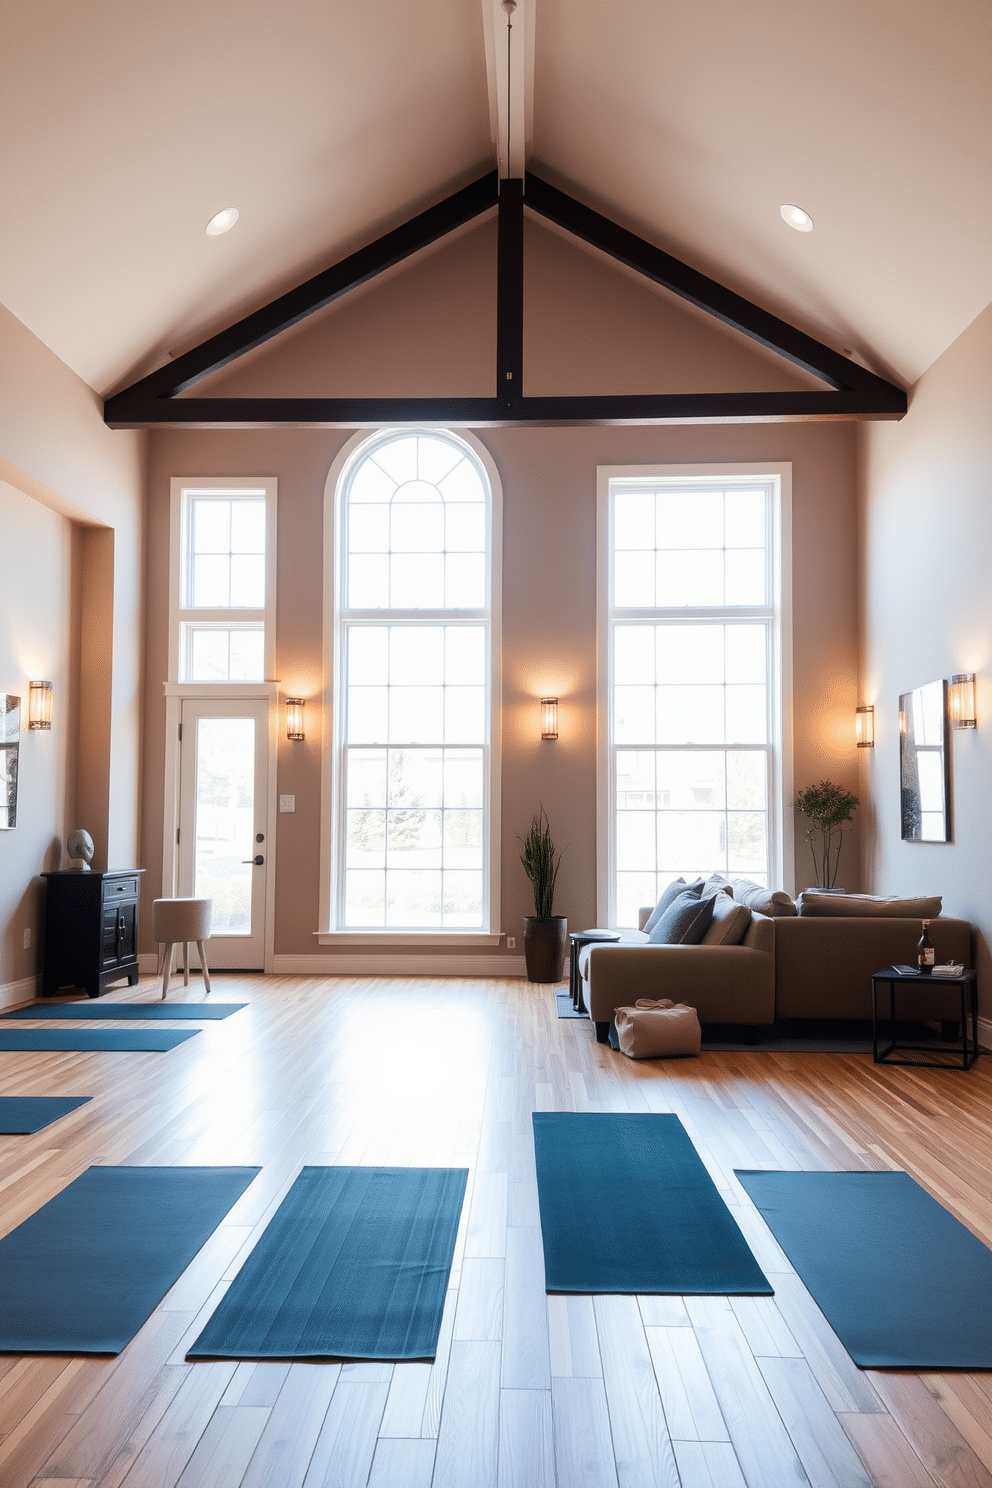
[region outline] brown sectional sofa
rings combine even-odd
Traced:
[[[580,957],[582,995],[601,1042],[606,1040],[615,1007],[633,1004],[638,998],[670,998],[697,1008],[701,1023],[771,1024],[776,1018],[871,1018],[871,975],[890,964],[915,964],[921,919],[855,916],[770,918],[755,913],[740,946],[651,944],[641,931],[626,931],[621,943],[586,946]],[[959,1016],[959,991],[935,983],[933,989],[902,991],[899,1002],[899,1017],[956,1022]],[[937,960],[971,964],[971,927],[967,921],[941,916],[929,922]]]
[[[802,917],[775,919],[776,1016],[786,1018],[828,1018],[867,1019],[871,1017],[871,975],[892,964],[915,964],[922,923],[921,919],[844,917],[828,918]],[[899,1017],[938,1020],[959,1017],[960,989],[941,988],[938,981],[933,992],[904,989],[899,996]],[[937,962],[953,961],[971,966],[971,928],[968,920],[940,917],[929,921]]]

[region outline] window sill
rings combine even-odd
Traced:
[[[319,931],[314,933],[319,945],[368,947],[388,945],[392,947],[496,947],[502,942],[503,934],[472,931],[430,931],[422,932],[383,930],[376,931],[354,932]]]

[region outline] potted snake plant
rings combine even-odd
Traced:
[[[567,943],[567,917],[554,915],[554,895],[561,854],[555,850],[548,818],[542,806],[532,822],[526,837],[519,839],[522,845],[521,862],[533,889],[535,915],[524,917],[524,949],[528,980],[536,982],[557,982],[563,980]]]

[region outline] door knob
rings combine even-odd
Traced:
[[[242,860],[242,864],[249,865],[253,864],[259,866],[263,865],[264,861],[263,855],[259,854],[252,859]]]

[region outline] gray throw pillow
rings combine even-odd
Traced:
[[[680,877],[668,884],[662,892],[654,909],[643,927],[644,932],[650,934],[664,913],[673,901],[687,889],[686,881]]]
[[[649,935],[649,942],[657,944],[682,944],[695,945],[701,942],[712,920],[713,914],[713,898],[701,899],[694,893],[688,891],[679,895],[665,911]]]

